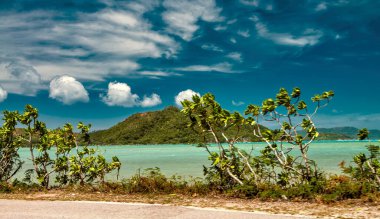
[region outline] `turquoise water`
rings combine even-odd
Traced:
[[[169,175],[177,174],[186,177],[190,176],[199,177],[203,177],[203,165],[209,165],[208,155],[204,148],[199,148],[193,145],[131,145],[125,145],[121,146],[101,146],[97,147],[100,152],[103,152],[107,159],[111,159],[112,156],[118,156],[122,164],[120,175],[123,178],[128,177],[136,173],[139,169],[142,170],[146,168],[159,167],[164,174]],[[369,142],[360,142],[350,141],[346,142],[338,141],[321,141],[312,143],[309,152],[309,156],[317,162],[320,168],[330,173],[340,173],[338,165],[341,161],[351,162],[352,156],[360,152],[366,152],[365,146]],[[253,148],[253,154],[257,154],[264,147],[264,143],[242,143],[237,146],[248,151]],[[29,151],[26,147],[19,150],[20,155],[25,162],[23,169],[32,168]],[[22,170],[17,177],[24,176]]]

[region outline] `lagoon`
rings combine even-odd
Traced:
[[[100,146],[96,147],[100,152],[104,153],[105,157],[110,160],[114,156],[118,156],[122,163],[122,167],[120,173],[121,178],[129,177],[134,174],[147,168],[159,167],[164,174],[168,176],[175,174],[185,177],[193,176],[194,177],[203,177],[203,165],[211,165],[208,159],[208,155],[204,148],[199,148],[194,145],[177,144],[175,145],[131,145],[109,146]],[[342,160],[348,163],[352,160],[352,156],[361,152],[366,152],[365,145],[369,144],[368,142],[348,141],[317,141],[311,144],[309,152],[310,158],[315,160],[321,169],[332,174],[341,172],[338,165]],[[18,173],[16,177],[21,179],[25,170],[32,167],[28,148],[21,148],[19,151],[21,157],[25,162],[22,170]],[[249,151],[253,148],[253,154],[257,154],[266,145],[263,143],[240,143],[236,145],[242,149]],[[53,150],[51,156],[55,156]],[[115,174],[110,178],[115,178]]]

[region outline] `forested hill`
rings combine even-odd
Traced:
[[[172,106],[159,111],[140,113],[134,114],[123,121],[106,130],[96,131],[91,133],[92,144],[107,145],[140,144],[162,144],[193,143],[197,143],[203,140],[197,131],[187,126],[189,122],[189,118],[182,114],[178,108]],[[319,128],[320,135],[318,139],[319,140],[357,139],[358,129],[351,127],[341,127],[337,128]],[[246,126],[240,131],[241,141],[249,142],[258,141],[257,137],[254,137],[252,127]],[[370,130],[370,137],[373,139],[380,139],[380,130]],[[236,132],[236,130],[231,130],[227,133],[231,134]],[[208,141],[212,142],[213,140],[211,136],[208,136]]]
[[[336,127],[334,128],[319,128],[318,130],[320,133],[322,138],[323,135],[326,139],[334,140],[337,139],[357,139],[357,134],[359,130],[358,128],[352,127]],[[380,139],[380,130],[369,130],[370,133],[369,136],[372,139]],[[328,138],[328,136],[333,136],[333,138]]]
[[[91,134],[91,138],[94,144],[109,145],[134,144],[165,144],[188,143],[196,143],[202,140],[197,132],[193,129],[187,126],[189,122],[189,118],[182,114],[178,108],[172,106],[159,111],[134,114],[116,125],[106,130],[96,131]],[[257,138],[253,137],[253,129],[248,127],[240,132],[241,140],[244,141],[257,141]]]

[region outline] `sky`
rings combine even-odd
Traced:
[[[39,109],[41,119],[47,122],[48,126],[54,128],[68,122],[75,123],[81,121],[93,124],[93,129],[105,129],[138,112],[159,110],[171,105],[175,105],[194,94],[212,93],[225,109],[242,112],[248,104],[260,104],[264,99],[274,97],[281,86],[289,90],[299,86],[306,101],[315,94],[332,89],[336,95],[328,107],[321,109],[315,121],[318,127],[352,126],[360,128],[364,127],[380,129],[380,0],[331,0],[327,1],[305,0],[243,0],[227,1],[205,0],[162,0],[121,1],[111,0],[0,0],[0,110],[22,110],[27,103]]]

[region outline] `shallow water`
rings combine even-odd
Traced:
[[[187,145],[180,144],[176,145],[143,145],[103,146],[97,147],[99,151],[104,153],[105,157],[110,160],[112,156],[118,156],[122,163],[122,167],[120,173],[121,178],[129,177],[134,174],[139,170],[154,167],[159,167],[164,174],[169,175],[177,174],[186,177],[190,176],[199,177],[203,177],[203,165],[211,165],[208,159],[208,155],[204,148],[199,148],[193,145]],[[329,173],[341,173],[338,164],[343,160],[350,163],[352,156],[360,152],[366,152],[365,146],[369,142],[345,141],[320,141],[312,143],[309,152],[309,157],[315,160],[321,169]],[[29,158],[29,149],[23,148],[19,150],[21,158],[25,161],[23,168],[17,175],[18,179],[23,176],[24,170],[32,168],[31,162]],[[242,143],[237,146],[248,151],[253,148],[253,153],[256,154],[264,147],[264,143]],[[54,156],[54,152],[52,152],[52,157]]]

